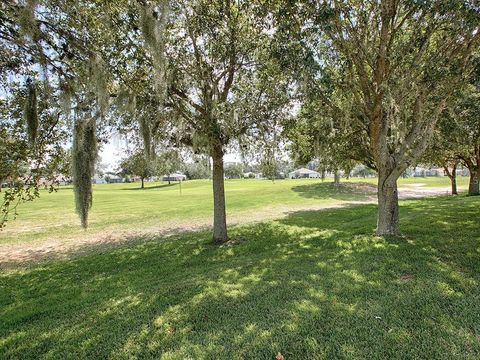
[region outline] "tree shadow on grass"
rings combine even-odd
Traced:
[[[298,193],[302,196],[308,198],[318,199],[331,198],[341,200],[361,200],[369,198],[376,195],[376,186],[366,183],[351,183],[353,182],[345,183],[341,183],[336,185],[330,182],[324,182],[320,183],[316,183],[296,186],[292,187],[293,191]]]
[[[448,206],[442,199],[408,202],[402,209],[405,241],[392,241],[373,236],[375,206],[371,205],[332,210],[296,212],[279,221],[232,228],[231,237],[245,239],[236,245],[219,247],[210,244],[210,233],[203,232],[157,241],[148,241],[100,254],[91,255],[66,262],[59,261],[0,275],[0,352],[8,357],[27,358],[49,357],[54,358],[185,358],[272,359],[279,352],[292,359],[323,358],[479,358],[480,350],[477,336],[480,331],[479,255],[463,260],[464,251],[475,253],[478,248],[478,227],[469,220],[477,219],[472,202],[464,199]],[[444,218],[461,221],[463,243],[460,249],[454,245],[458,230],[445,224]],[[419,220],[432,226],[418,232]]]
[[[171,187],[178,185],[178,183],[173,183],[171,184],[164,184],[152,186],[146,186],[143,188],[139,187],[131,188],[123,188],[119,190],[151,190],[164,188]]]

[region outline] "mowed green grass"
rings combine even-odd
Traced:
[[[184,181],[181,191],[178,183],[146,183],[146,189],[141,190],[138,183],[94,185],[94,200],[89,219],[89,228],[86,234],[91,235],[103,231],[141,230],[151,227],[194,225],[198,223],[209,223],[212,215],[212,185],[210,180]],[[274,182],[266,180],[225,180],[226,190],[227,216],[237,216],[241,218],[242,214],[250,216],[254,210],[274,210],[278,207],[284,208],[314,205],[328,206],[348,202],[365,200],[369,194],[344,188],[335,188],[331,186],[331,178],[323,182],[317,178],[303,180],[278,180]],[[85,235],[74,209],[73,191],[71,187],[60,187],[58,191],[50,194],[46,191],[42,191],[40,199],[19,206],[17,219],[9,221],[6,228],[0,232],[0,244],[34,242],[60,238],[73,238]],[[448,190],[449,182],[444,176],[434,178],[417,178],[401,179],[400,184],[422,183],[427,187],[442,187]],[[376,179],[357,179],[349,182],[365,182],[375,185]],[[460,185],[465,185],[468,178],[460,178]]]
[[[0,359],[273,359],[279,351],[288,359],[480,359],[480,198],[460,196],[401,201],[401,211],[403,238],[384,238],[374,236],[376,205],[362,205],[339,209],[294,212],[284,219],[231,228],[230,234],[236,243],[219,247],[212,244],[209,232],[199,232],[164,238],[159,237],[147,238],[112,249],[64,260],[46,262],[26,268],[0,272]]]

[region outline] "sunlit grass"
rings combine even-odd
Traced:
[[[139,190],[139,183],[127,184],[94,185],[94,202],[90,216],[88,234],[92,235],[101,231],[109,231],[116,232],[124,230],[146,229],[150,227],[194,225],[198,223],[210,224],[212,213],[212,185],[210,180],[185,181],[180,188],[179,183],[146,183],[146,190]],[[266,180],[226,180],[226,197],[228,218],[241,217],[245,214],[251,217],[254,211],[262,210],[275,212],[276,208],[288,209],[302,206],[317,205],[325,206],[363,200],[372,195],[365,192],[342,188],[338,189],[331,186],[331,178],[323,182],[318,179],[278,180],[274,182]],[[0,234],[0,244],[30,242],[47,240],[51,238],[65,238],[83,236],[84,232],[79,225],[79,220],[74,211],[73,194],[71,187],[61,187],[58,192],[50,194],[44,191],[39,199],[20,206],[18,219],[9,222],[6,228]],[[418,178],[400,179],[400,184],[422,183],[426,186],[442,187],[448,190],[449,180],[443,176],[433,178]],[[364,179],[354,178],[348,182],[365,182],[375,185],[376,179]],[[463,187],[466,183],[467,178],[460,178],[459,182]]]

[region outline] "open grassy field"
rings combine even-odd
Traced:
[[[111,249],[71,259],[45,262],[31,267],[0,272],[0,359],[135,359],[140,358],[173,359],[273,359],[279,351],[288,359],[479,359],[480,355],[480,235],[479,227],[480,198],[460,196],[401,201],[402,228],[406,237],[388,239],[373,236],[376,209],[375,205],[359,205],[346,208],[294,212],[282,219],[249,225],[236,226],[231,229],[232,243],[221,247],[211,245],[210,232],[199,232],[168,237],[149,237]],[[230,207],[247,208],[255,201],[235,194],[236,182],[228,182]],[[194,186],[202,187],[202,183],[191,183],[191,188],[186,184],[180,203],[189,214],[197,214],[210,209],[187,209],[186,198],[196,202]],[[268,189],[287,185],[279,182],[248,194],[259,199],[269,199]],[[170,197],[155,209],[171,208],[164,216],[174,216],[173,189]],[[107,199],[97,189],[97,216],[107,209]],[[122,220],[132,203],[125,202],[125,208],[112,215]],[[143,191],[151,197],[167,192],[166,188]],[[71,208],[61,192],[51,198]],[[290,191],[302,200],[319,200],[315,196],[303,197],[301,192]],[[117,196],[123,191],[131,197],[134,190],[124,190],[118,185]],[[123,200],[112,197],[109,204]]]
[[[89,228],[86,233],[80,228],[78,218],[74,211],[73,193],[71,187],[62,187],[55,193],[50,194],[43,192],[40,199],[19,206],[19,217],[10,223],[0,234],[0,245],[4,244],[42,242],[51,239],[76,239],[85,235],[90,236],[103,231],[113,232],[130,231],[134,229],[158,229],[173,228],[188,229],[197,224],[210,224],[212,213],[212,183],[208,180],[183,182],[181,191],[178,183],[146,183],[146,189],[141,190],[138,183],[95,185],[93,207],[90,215]],[[366,189],[338,188],[331,187],[331,179],[323,183],[318,179],[307,179],[303,180],[278,180],[274,182],[263,180],[226,180],[227,215],[229,220],[240,223],[244,218],[260,219],[286,211],[313,206],[322,206],[326,207],[371,199],[376,189]],[[425,188],[437,187],[447,192],[449,188],[449,180],[443,176],[433,178],[414,178],[400,179],[400,185],[423,184]],[[353,179],[349,182],[363,182],[374,185],[377,179]],[[465,188],[468,178],[459,178],[459,186]]]

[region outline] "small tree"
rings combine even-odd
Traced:
[[[225,167],[225,176],[230,179],[241,179],[243,176],[243,168],[242,164],[238,164],[237,163],[233,164],[227,164]]]
[[[144,189],[144,180],[149,177],[153,175],[153,166],[152,162],[145,153],[144,151],[137,151],[122,161],[120,165],[121,171],[123,175],[128,175],[139,176],[141,180],[141,189]]]
[[[182,165],[182,159],[178,151],[174,150],[166,150],[159,153],[155,159],[154,172],[159,176],[167,175],[168,176],[174,172],[179,171]],[[168,184],[172,183],[169,176]]]
[[[455,124],[447,118],[445,118],[440,121],[433,137],[426,151],[419,162],[425,164],[442,167],[446,176],[450,179],[451,185],[451,191],[452,195],[458,195],[456,176],[456,172],[459,161],[456,151],[457,141],[455,140],[456,134]]]
[[[468,195],[480,195],[479,185],[480,181],[480,59],[477,54],[474,62],[476,65],[468,75],[465,83],[460,87],[454,91],[453,100],[449,107],[440,120],[433,139],[422,161],[429,164],[443,167],[446,175],[450,178],[452,186],[452,194],[457,194],[456,183],[456,169],[459,163],[461,163],[468,168],[470,175]]]
[[[210,161],[209,157],[203,156],[193,155],[193,162],[188,162],[183,165],[185,173],[188,179],[208,179],[211,175],[210,165]]]

